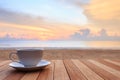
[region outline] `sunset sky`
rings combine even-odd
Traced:
[[[0,40],[49,40],[116,40],[120,41],[120,0],[0,0]]]

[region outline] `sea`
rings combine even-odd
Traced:
[[[64,49],[62,48],[67,49],[120,49],[120,41],[0,41],[0,47],[1,49],[16,48],[16,49],[23,48],[30,48],[34,49],[32,48],[38,49],[42,49],[40,48],[47,49],[56,49],[54,48],[60,49]]]

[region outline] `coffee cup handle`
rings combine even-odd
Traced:
[[[16,53],[10,53],[9,55],[9,59],[13,61],[14,62],[19,62],[19,61],[14,59],[13,56],[14,55],[16,55]]]

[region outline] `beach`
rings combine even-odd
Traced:
[[[120,59],[120,50],[118,49],[115,50],[114,48],[114,50],[110,49],[45,49],[43,52],[43,57],[41,58],[48,60],[63,59]],[[13,53],[17,52],[16,49],[0,49],[0,60],[7,60],[9,59],[9,55],[11,52],[15,52]],[[16,55],[15,58],[17,58]]]

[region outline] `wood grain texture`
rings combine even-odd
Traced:
[[[55,60],[55,67],[54,76],[54,80],[70,80],[65,67],[62,60]]]
[[[35,72],[29,72],[24,75],[20,80],[36,80],[38,78],[39,72],[39,71]]]
[[[103,78],[98,75],[93,71],[81,62],[82,61],[76,60],[72,60],[74,63],[85,76],[88,80],[105,80]]]
[[[0,62],[0,66],[10,63],[10,60],[8,60]]]
[[[9,68],[8,64],[4,65],[0,67],[0,72],[4,71],[5,69]]]
[[[110,67],[115,69],[119,71],[120,71],[120,66],[114,64],[110,62],[103,60],[96,60],[99,62]]]
[[[0,73],[0,80],[2,80],[10,74],[11,74],[11,73],[13,69],[9,67],[7,67],[2,71]]]
[[[23,77],[25,73],[23,72],[21,72],[14,70],[12,71],[11,72],[11,73],[2,80],[19,80]]]
[[[120,66],[120,62],[115,61],[107,59],[103,59],[106,61],[114,64]]]
[[[115,60],[111,60],[119,63],[120,63],[120,59],[113,59]],[[109,58],[109,60],[110,60],[110,59]]]
[[[94,64],[87,61],[82,60],[82,62],[86,65],[91,69],[105,80],[120,80],[120,78],[119,78],[105,70],[95,65]]]
[[[71,60],[64,60],[64,63],[68,72],[69,76],[71,80],[88,80],[86,78],[80,71],[73,63]]]
[[[41,70],[39,70],[35,72],[21,72],[17,71],[8,65],[10,62],[9,60],[0,62],[0,80],[120,80],[120,71],[119,60],[115,61],[117,60],[104,59],[96,60],[91,59],[87,60],[83,60],[73,59],[72,60],[68,59],[69,60],[52,60],[50,65],[45,68]]]
[[[89,62],[90,62],[96,65],[96,66],[100,67],[105,70],[109,72],[110,73],[111,73],[116,76],[120,78],[120,73],[117,69],[116,71],[115,69],[105,65],[94,60],[89,60]]]
[[[54,74],[54,61],[52,60],[50,65],[46,68],[41,70],[41,71],[38,78],[36,79],[39,80],[53,80]]]

